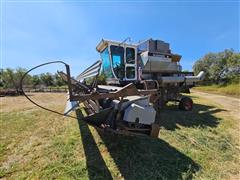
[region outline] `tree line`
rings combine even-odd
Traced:
[[[195,63],[193,67],[194,74],[198,74],[200,71],[204,71],[206,74],[204,81],[201,83],[206,84],[220,84],[239,83],[240,81],[240,53],[236,53],[233,49],[227,49],[223,51],[215,53],[209,53],[204,56],[195,62]]]
[[[48,86],[57,87],[67,85],[57,73],[53,74],[49,73],[42,73],[38,75],[30,75],[28,74],[25,78],[23,84],[25,86],[34,87],[32,88],[41,87],[50,87]],[[12,89],[19,90],[20,86],[20,80],[27,70],[23,68],[19,68],[13,69],[7,68],[5,69],[1,69],[0,72],[0,87],[4,89]]]
[[[201,83],[206,84],[220,84],[235,83],[239,83],[240,79],[240,53],[237,53],[230,49],[223,50],[225,51],[214,53],[209,53],[204,56],[195,62],[193,68],[194,74],[198,74],[201,71],[205,71],[206,75],[204,81]],[[48,86],[57,87],[67,85],[57,73],[53,74],[49,73],[43,73],[38,75],[27,75],[23,83],[25,86],[36,87],[50,87]],[[22,77],[27,70],[23,68],[19,68],[13,69],[7,68],[5,69],[0,69],[0,88],[8,89],[12,89],[19,90],[20,86],[20,81]]]

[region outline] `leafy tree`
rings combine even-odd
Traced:
[[[239,83],[240,77],[240,53],[236,53],[234,54],[228,59],[227,64],[228,70],[226,74],[226,79],[229,81],[231,81],[235,83]]]
[[[239,53],[235,53],[232,49],[227,49],[222,52],[216,53],[209,53],[207,54],[202,58],[195,62],[194,66],[193,67],[194,73],[197,74],[201,71],[204,71],[206,74],[204,82],[207,83],[217,83],[215,84],[222,83],[227,83],[235,81],[239,79],[240,69],[240,55]]]
[[[3,69],[0,69],[0,87],[3,87],[4,86],[3,77]]]
[[[105,85],[106,85],[106,76],[102,73],[98,76],[97,81],[98,79],[98,84]]]
[[[12,88],[18,91],[20,88],[20,82],[22,78],[22,77],[26,71],[26,69],[20,68],[18,68],[15,70],[8,68],[6,69],[1,71],[1,76],[2,84],[3,88]],[[27,85],[30,84],[31,76],[29,75],[27,75],[24,80],[23,83],[23,85]]]
[[[53,75],[54,79],[54,85],[57,86],[61,86],[66,85],[65,81],[63,81],[63,79],[56,73]]]
[[[33,75],[31,79],[32,83],[32,84],[34,87],[41,84],[41,80],[39,76],[40,75]]]
[[[40,73],[40,78],[42,83],[46,86],[50,86],[54,85],[54,80],[53,76],[49,73],[42,73],[41,75]]]
[[[23,86],[31,86],[35,87],[39,85],[50,86],[60,86],[67,85],[57,73],[53,75],[49,73],[43,73],[39,75],[32,75],[34,76],[29,75],[29,74],[25,76],[23,84]],[[0,69],[0,87],[5,88],[14,89],[18,91],[19,91],[20,87],[20,82],[23,76],[27,70],[22,68],[12,69],[8,68],[6,69]]]
[[[20,82],[23,76],[27,71],[26,69],[22,68],[17,68],[14,72],[14,76],[15,88],[19,88],[20,86]],[[26,85],[30,85],[31,83],[31,77],[28,73],[28,75],[26,75],[23,82],[23,86]]]
[[[3,87],[6,88],[14,88],[14,71],[12,69],[8,68],[2,71],[2,75]]]

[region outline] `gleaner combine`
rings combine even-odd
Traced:
[[[172,101],[179,102],[179,109],[188,111],[193,109],[193,101],[188,97],[182,96],[181,93],[186,92],[197,82],[204,78],[204,72],[200,72],[197,76],[190,75],[182,72],[181,66],[179,63],[182,56],[172,53],[170,49],[169,44],[163,41],[150,39],[137,44],[126,43],[126,41],[120,42],[102,39],[95,49],[100,53],[101,59],[88,68],[79,75],[75,79],[71,77],[69,65],[65,64],[66,68],[66,73],[62,72],[58,72],[61,77],[66,81],[69,88],[67,104],[65,110],[64,115],[68,116],[69,113],[79,107],[85,111],[85,115],[82,120],[98,128],[122,134],[132,134],[139,133],[151,135],[153,137],[157,137],[159,132],[159,126],[156,122],[156,117],[167,102]],[[99,77],[105,80],[99,83]],[[59,63],[59,61],[43,64]]]

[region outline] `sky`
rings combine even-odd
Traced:
[[[36,65],[53,60],[62,60],[69,64],[71,68],[72,75],[76,76],[101,57],[96,50],[96,44],[103,38],[121,41],[131,36],[132,42],[136,42],[150,38],[163,40],[170,43],[170,47],[173,53],[177,53],[182,55],[181,64],[184,70],[192,70],[193,63],[209,52],[218,52],[228,48],[232,48],[239,53],[239,1],[180,1],[135,1],[131,0],[119,1],[52,1],[27,1],[1,0],[1,68],[11,68],[22,67],[28,69]],[[63,67],[53,65],[35,72],[38,73],[45,71],[54,72]]]

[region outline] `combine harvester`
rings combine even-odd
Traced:
[[[62,72],[58,72],[61,77],[66,81],[69,89],[68,96],[69,96],[64,114],[67,116],[72,111],[81,106],[85,110],[85,116],[81,119],[89,124],[101,129],[121,134],[147,134],[153,137],[157,137],[159,132],[159,125],[155,123],[156,117],[167,102],[172,101],[179,102],[179,109],[188,111],[193,109],[193,101],[188,97],[181,96],[182,92],[190,92],[189,88],[193,87],[196,82],[203,80],[204,76],[204,72],[200,72],[196,77],[182,72],[180,63],[181,56],[177,54],[173,54],[170,49],[168,44],[163,41],[150,39],[146,41],[136,44],[126,43],[126,41],[120,42],[102,39],[95,49],[101,54],[101,59],[88,68],[74,79],[71,77],[69,65],[65,64],[66,68],[66,73]],[[105,77],[104,85],[99,83],[98,77]]]

